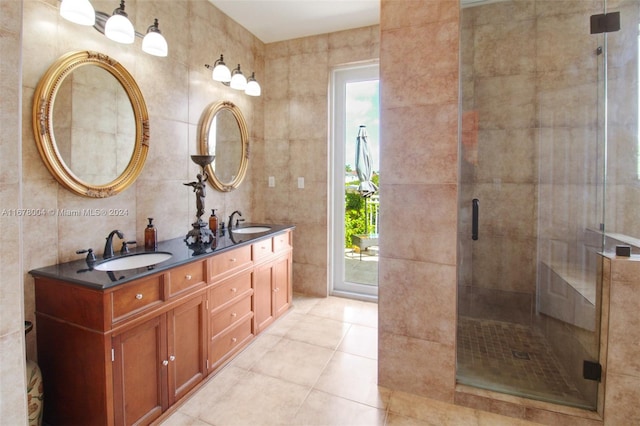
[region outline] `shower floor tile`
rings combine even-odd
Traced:
[[[553,402],[567,403],[580,406],[589,405],[571,382],[560,363],[554,355],[543,336],[535,333],[528,327],[512,323],[489,320],[483,320],[466,317],[460,317],[458,322],[457,375],[460,383],[496,391]]]

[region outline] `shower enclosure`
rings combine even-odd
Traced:
[[[539,400],[595,410],[597,402],[600,329],[599,252],[621,243],[631,245],[635,253],[640,239],[640,185],[638,179],[638,72],[639,2],[635,0],[517,0],[493,1],[461,0],[461,80],[462,99],[458,289],[457,379],[459,383]],[[615,29],[619,17],[620,29]]]

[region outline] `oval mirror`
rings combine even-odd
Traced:
[[[106,55],[89,51],[67,53],[59,58],[48,70],[39,83],[34,94],[33,125],[37,147],[45,165],[58,182],[71,191],[82,196],[101,198],[116,195],[133,183],[142,170],[147,155],[149,142],[149,123],[147,109],[141,92],[134,79],[122,65]]]
[[[239,108],[230,101],[221,101],[210,104],[204,111],[199,124],[199,132],[200,154],[205,155],[215,155],[215,159],[206,169],[210,182],[214,188],[226,192],[238,187],[244,178],[248,165],[249,154],[248,145],[248,132],[245,120]]]

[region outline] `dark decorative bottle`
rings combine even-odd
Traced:
[[[145,250],[157,250],[157,230],[152,223],[153,218],[148,218],[149,222],[145,230],[144,236],[145,244]]]
[[[212,234],[216,235],[218,226],[218,219],[215,213],[216,209],[212,209],[212,213],[209,219],[209,229],[214,233]]]

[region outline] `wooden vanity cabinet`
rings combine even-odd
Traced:
[[[45,407],[45,423],[53,425],[115,425],[148,424],[159,418],[169,408],[235,355],[276,318],[287,310],[291,302],[291,232],[287,231],[269,238],[191,262],[107,289],[97,289],[36,275],[35,281],[38,357],[44,380]]]
[[[291,305],[292,299],[292,288],[291,284],[292,266],[292,261],[290,253],[279,257],[273,262],[272,280],[273,302],[273,310],[276,318],[278,318],[288,310]]]
[[[171,405],[177,401],[202,380],[206,374],[206,362],[204,345],[206,332],[206,298],[204,294],[200,294],[182,303],[174,309],[134,327],[113,336],[113,367],[115,423],[127,425],[134,424],[146,424],[158,417]]]
[[[255,335],[252,325],[253,312],[251,306],[251,300],[254,292],[251,283],[253,269],[249,268],[214,284],[209,291],[209,324],[210,328],[209,339],[208,368],[210,372],[218,368],[235,353],[247,344]]]
[[[262,331],[287,310],[291,306],[292,294],[291,266],[292,262],[291,251],[291,232],[275,235],[270,241],[271,245],[267,246],[264,241],[251,245],[256,265],[254,271],[254,305],[256,334]]]
[[[200,382],[206,375],[206,337],[207,333],[206,310],[206,261],[202,260],[103,290],[70,284],[63,281],[35,276],[38,359],[43,373],[45,398],[45,422],[52,425],[112,425],[147,424],[160,416],[167,408]],[[171,295],[171,284],[177,282],[180,290]],[[184,276],[187,266],[191,280]]]
[[[113,379],[115,424],[145,424],[160,416],[168,406],[167,375],[167,370],[162,362],[167,359],[166,332],[166,319],[161,315],[113,337]]]
[[[168,357],[169,405],[173,405],[177,401],[183,397],[206,376],[207,350],[206,346],[207,330],[207,301],[206,294],[200,294],[167,314],[168,328]]]
[[[256,333],[260,332],[270,325],[275,320],[274,311],[272,305],[273,301],[272,292],[272,286],[273,266],[269,263],[255,267],[254,278],[254,284],[255,294],[254,301],[255,321]]]

